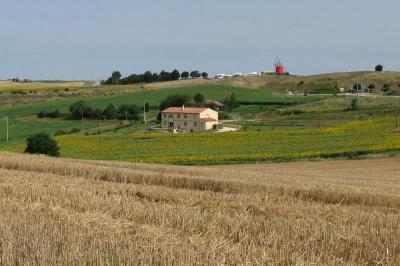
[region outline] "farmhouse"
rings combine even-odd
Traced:
[[[218,123],[218,112],[215,111],[209,108],[196,108],[181,106],[183,107],[171,107],[163,111],[162,112],[162,127],[174,132],[197,132],[210,130],[214,128]]]

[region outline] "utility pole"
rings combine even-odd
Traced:
[[[147,127],[146,129],[147,124],[146,111],[146,102],[145,102],[143,107],[144,117],[144,132],[146,135],[147,131]]]
[[[3,118],[6,120],[6,140],[8,143],[9,139],[9,117],[8,116],[6,117]]]
[[[399,101],[398,108],[396,118],[396,129],[400,128],[399,127],[399,123],[400,109],[400,103]],[[400,97],[399,98],[400,100]]]
[[[146,111],[146,103],[144,103],[144,108],[143,106],[144,114],[144,120],[145,126],[147,124]]]

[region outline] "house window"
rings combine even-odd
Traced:
[[[198,125],[198,123],[196,122],[194,122],[194,126],[197,127]]]
[[[178,113],[177,118],[180,119],[180,115]]]
[[[168,116],[165,114],[163,114],[163,117],[166,118]]]
[[[187,115],[185,113],[184,118],[187,119]]]
[[[184,126],[187,126],[187,122],[184,122]]]
[[[169,118],[173,118],[173,115],[171,114],[170,113]]]

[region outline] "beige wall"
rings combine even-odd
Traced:
[[[218,121],[218,112],[215,111],[211,109],[208,109],[206,110],[200,114],[200,118],[210,118],[214,119]]]
[[[219,123],[217,122],[206,122],[201,120],[201,118],[210,118],[218,120],[218,112],[208,109],[203,112],[199,114],[166,113],[162,113],[162,122],[161,126],[164,128],[169,128],[169,123],[173,123],[173,129],[177,129],[181,132],[196,132],[210,130],[214,127],[212,126]]]

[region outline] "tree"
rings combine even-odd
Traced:
[[[201,76],[205,79],[207,79],[209,75],[207,74],[209,73],[203,72],[202,72]]]
[[[162,70],[159,76],[159,80],[162,81],[170,81],[171,79],[171,73],[167,72],[163,70],[163,72]]]
[[[118,119],[131,120],[138,120],[139,118],[139,109],[137,106],[133,105],[121,105],[118,109],[117,113]]]
[[[50,137],[50,136],[44,133],[41,133],[30,136],[27,140],[27,146],[25,150],[25,153],[36,154],[42,154],[56,157],[60,156],[59,149],[57,142],[51,138]]]
[[[391,88],[389,84],[384,84],[381,90],[382,91],[386,93],[387,92],[391,90]]]
[[[180,78],[180,74],[178,70],[176,68],[171,74],[171,80],[178,80]]]
[[[149,83],[151,83],[152,82],[152,78],[153,76],[151,71],[146,71],[144,74],[144,82]]]
[[[144,105],[144,110],[146,113],[150,111],[150,105],[147,101]]]
[[[197,93],[193,96],[193,100],[197,106],[200,106],[204,104],[205,98],[202,94],[198,93]]]
[[[189,72],[185,71],[181,73],[181,78],[184,79],[188,79],[189,77]]]
[[[380,65],[380,64],[376,66],[375,69],[376,72],[382,72],[383,70],[383,65]]]
[[[115,71],[112,73],[111,80],[113,85],[118,85],[121,78],[121,73],[119,71]]]
[[[159,81],[159,77],[158,73],[153,73],[152,78],[153,82],[155,82]]]
[[[131,75],[126,78],[126,84],[130,84],[143,82],[145,80],[142,80],[140,75],[134,74]]]
[[[191,97],[187,95],[183,95],[177,94],[175,95],[171,95],[169,96],[161,102],[160,106],[161,110],[163,110],[170,107],[180,107],[184,105],[190,105],[191,99]]]
[[[102,115],[104,116],[108,119],[113,119],[117,117],[117,110],[114,106],[113,104],[110,104],[103,110]]]
[[[71,118],[74,119],[79,119],[83,120],[85,117],[89,117],[93,110],[92,109],[87,103],[83,101],[79,101],[71,105],[69,109],[71,113]]]
[[[233,93],[229,95],[225,98],[224,103],[226,106],[227,110],[231,110],[235,108],[237,108],[241,105],[240,104],[236,99],[236,97],[234,93]]]
[[[193,71],[190,73],[190,77],[194,79],[194,78],[198,78],[201,77],[201,73],[200,75],[199,71]]]
[[[368,87],[369,90],[372,91],[376,88],[375,84],[371,83],[373,84],[369,84]]]

